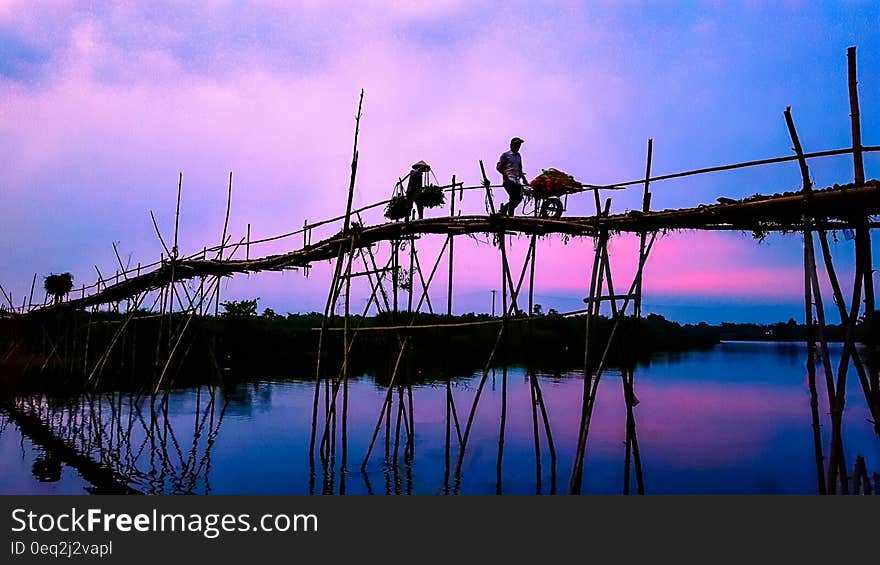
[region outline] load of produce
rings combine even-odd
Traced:
[[[554,168],[550,168],[536,177],[530,182],[530,186],[535,196],[541,198],[550,197],[554,197],[582,190],[582,184],[569,175]]]

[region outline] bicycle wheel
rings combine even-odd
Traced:
[[[554,197],[545,199],[542,205],[540,215],[545,218],[560,218],[563,212],[563,205],[560,199]]]

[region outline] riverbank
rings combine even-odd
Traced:
[[[159,316],[147,314],[134,318],[115,312],[71,312],[55,318],[7,318],[0,320],[0,377],[5,393],[74,393],[84,390],[141,390],[246,381],[259,378],[315,377],[322,315],[314,313],[280,316],[268,311],[263,315],[241,314],[214,316]],[[561,371],[583,366],[586,322],[583,316],[564,317],[554,314],[509,319],[507,323],[482,313],[454,316],[400,313],[350,319],[349,374],[371,374],[380,382],[388,382],[400,355],[399,378],[412,382],[445,378],[450,374],[484,369],[493,349],[491,365],[511,364],[548,367]],[[621,321],[607,359],[607,365],[633,364],[658,352],[708,348],[718,342],[717,337],[695,326],[684,326],[655,315],[639,320],[627,317]],[[321,346],[323,375],[337,375],[341,369],[345,337],[342,317],[328,318]],[[591,327],[591,358],[599,362],[614,323],[602,316]],[[497,340],[503,324],[503,339]]]
[[[257,316],[254,301],[228,304],[226,313],[218,316],[157,315],[144,312],[135,317],[115,312],[71,312],[49,318],[34,316],[0,318],[0,384],[5,395],[36,392],[66,394],[89,390],[153,390],[209,384],[233,383],[263,378],[315,377],[322,323],[326,329],[322,341],[322,376],[340,374],[345,340],[344,319],[335,315],[324,322],[320,313],[278,315],[269,310]],[[443,379],[449,375],[484,369],[486,365],[539,366],[561,372],[584,367],[585,317],[551,314],[513,317],[506,321],[485,314],[445,315],[401,313],[349,318],[349,375],[373,375],[380,384],[389,381],[400,356],[399,378],[410,382]],[[621,320],[607,354],[606,366],[630,366],[657,353],[705,349],[723,341],[806,341],[806,327],[793,320],[769,325],[732,323],[683,325],[653,314],[639,320],[629,317]],[[599,363],[615,322],[602,316],[590,327],[592,363]],[[824,334],[830,342],[844,341],[845,333],[840,325],[827,325]],[[857,338],[870,344],[870,326],[863,323],[858,326]],[[497,339],[503,324],[503,339]]]

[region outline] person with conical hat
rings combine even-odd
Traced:
[[[430,166],[425,161],[421,160],[412,165],[411,170],[408,175],[408,182],[406,192],[406,196],[410,203],[415,203],[417,210],[419,219],[423,219],[423,204],[419,201],[418,197],[425,185],[425,175],[431,170]]]

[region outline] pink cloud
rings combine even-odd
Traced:
[[[738,234],[703,233],[698,237],[691,237],[687,234],[662,236],[655,242],[645,268],[645,291],[649,293],[689,293],[704,296],[721,296],[774,298],[795,296],[802,291],[802,268],[786,264],[773,264],[772,252],[761,247],[749,237]],[[572,239],[567,245],[557,240],[541,241],[538,250],[538,268],[536,276],[536,286],[549,290],[586,293],[593,256],[593,244],[591,238]],[[621,294],[627,291],[636,272],[639,241],[637,237],[625,235],[613,238],[609,248],[616,292]],[[762,259],[762,252],[771,255]]]

